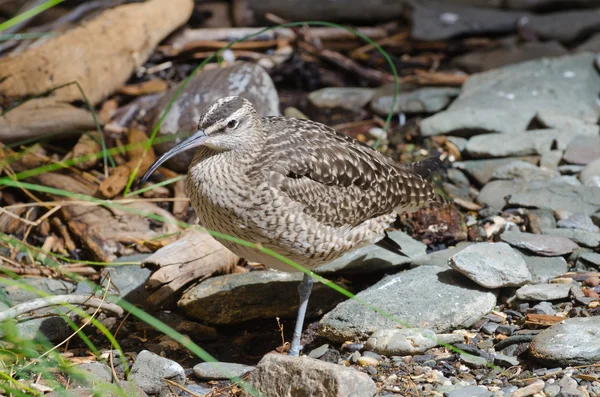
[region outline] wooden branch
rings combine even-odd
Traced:
[[[146,285],[148,289],[155,290],[148,299],[151,306],[156,307],[161,305],[190,283],[195,281],[204,279],[214,274],[226,274],[234,272],[240,258],[227,249],[207,233],[194,229],[189,229],[182,233],[178,240],[160,249],[142,262],[142,266],[154,270]]]
[[[372,83],[381,84],[395,81],[393,75],[362,66],[351,59],[339,53],[330,50],[317,48],[314,46],[305,42],[300,42],[298,46],[310,53],[336,65],[343,69],[355,74],[364,79]]]
[[[444,72],[429,72],[417,70],[415,75],[405,76],[399,79],[402,83],[429,86],[462,86],[464,83],[470,76],[466,74],[460,74]]]
[[[94,129],[95,125],[91,113],[86,110],[76,107],[53,98],[39,98],[28,101],[21,105],[7,112],[4,116],[0,116],[0,141],[8,143],[60,133],[64,133],[70,131],[85,131]]]
[[[119,305],[104,301],[99,298],[87,295],[55,295],[42,298],[35,299],[15,306],[0,313],[0,322],[15,318],[20,315],[34,311],[45,307],[68,304],[100,308],[113,313],[119,316],[123,315],[124,311]]]

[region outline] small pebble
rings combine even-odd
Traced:
[[[531,396],[542,391],[545,385],[544,381],[542,380],[537,380],[525,387],[521,388],[517,390],[513,393],[512,397],[524,397]]]
[[[377,369],[373,366],[368,365],[366,369],[367,369],[367,372],[371,375],[376,375],[378,373]]]
[[[380,362],[376,359],[372,357],[365,356],[361,356],[363,357],[358,358],[357,363],[358,365],[365,366],[377,366],[379,363]]]
[[[308,357],[312,358],[317,359],[321,357],[326,353],[329,348],[329,344],[325,344],[311,351],[308,355]]]
[[[361,353],[357,351],[350,355],[349,361],[352,363],[356,363],[361,356]]]
[[[544,393],[545,393],[547,397],[555,397],[559,394],[561,389],[559,385],[553,384],[550,385],[545,387],[544,389]]]

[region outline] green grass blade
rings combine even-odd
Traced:
[[[48,0],[43,3],[24,12],[0,24],[0,32],[1,32],[20,23],[41,13],[46,10],[55,6],[63,2],[65,0]]]

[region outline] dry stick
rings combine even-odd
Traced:
[[[119,316],[123,314],[124,310],[119,306],[115,304],[105,302],[98,298],[87,295],[57,295],[53,296],[35,299],[15,306],[0,313],[0,322],[15,318],[20,315],[31,312],[35,310],[51,306],[66,304],[80,305],[85,306],[101,308],[105,310],[110,311]]]

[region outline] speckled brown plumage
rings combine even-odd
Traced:
[[[218,101],[207,108],[200,121],[199,127],[208,137],[197,153],[190,167],[186,187],[201,224],[207,228],[261,244],[307,267],[311,267],[330,261],[355,248],[377,242],[385,236],[385,230],[395,219],[397,213],[412,211],[437,200],[433,188],[420,173],[426,177],[433,167],[433,162],[402,165],[365,145],[324,125],[307,120],[279,117],[259,118],[249,102],[237,97],[229,97]],[[293,270],[254,250],[223,240],[223,244],[244,258],[283,270]],[[234,129],[226,126],[232,119],[237,123]]]

